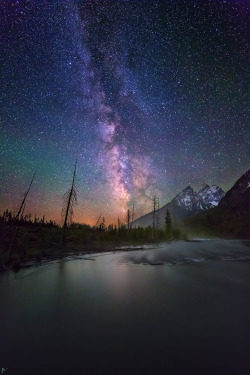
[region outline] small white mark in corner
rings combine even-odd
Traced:
[[[5,373],[7,370],[7,368],[1,368],[1,374],[5,374]]]

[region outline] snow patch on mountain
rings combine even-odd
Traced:
[[[159,228],[164,228],[165,222],[166,210],[169,211],[174,225],[180,220],[203,211],[214,208],[219,205],[219,207],[231,204],[237,204],[238,200],[244,195],[250,194],[249,190],[250,182],[250,170],[244,174],[226,194],[221,188],[215,185],[210,186],[206,184],[196,193],[191,186],[188,186],[178,194],[168,203],[161,207],[157,213]],[[152,226],[154,214],[150,212],[134,220],[133,224],[134,228],[139,226],[144,227]]]
[[[174,201],[181,207],[186,209],[187,210],[197,212],[201,209],[203,209],[203,203],[197,193],[189,186],[188,186],[174,198]]]
[[[225,195],[225,192],[219,187],[215,185],[209,187],[209,185],[205,185],[198,193],[199,197],[200,196],[207,208],[212,208],[218,205],[221,200]]]

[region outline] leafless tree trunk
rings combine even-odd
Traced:
[[[15,219],[16,221],[19,217],[25,205],[25,202],[30,190],[34,180],[37,170],[34,173],[28,188],[24,195],[24,197],[17,214],[15,217]]]
[[[62,230],[62,234],[60,244],[60,248],[64,247],[66,244],[66,232],[68,224],[71,223],[74,212],[73,211],[73,207],[77,202],[77,192],[75,184],[76,174],[76,170],[77,162],[75,162],[75,165],[73,175],[72,184],[70,190],[65,193],[63,197],[63,202],[62,215],[64,218],[64,222]]]
[[[154,239],[155,229],[155,223],[156,209],[157,199],[155,195],[153,198],[153,218],[152,233],[152,239]]]
[[[7,251],[10,251],[8,262],[9,264],[11,261],[11,259],[14,247],[18,233],[20,225],[21,224],[17,221],[20,219],[20,215],[23,216],[25,207],[26,200],[29,193],[35,177],[37,171],[36,169],[33,175],[28,188],[24,195],[24,197],[17,213],[13,222],[13,225],[10,232],[10,239],[8,244]],[[18,223],[17,228],[15,231],[14,227]]]
[[[158,237],[159,223],[159,198],[156,198],[156,230],[157,228],[156,234],[156,238]]]
[[[132,207],[132,214],[130,228],[132,229],[133,222],[135,218],[135,214],[134,205]]]
[[[101,218],[102,214],[101,212],[100,216],[99,216],[95,226],[95,230],[98,230],[99,229],[99,225]]]
[[[128,231],[130,228],[130,223],[131,213],[129,209],[128,208],[127,215],[127,223]]]

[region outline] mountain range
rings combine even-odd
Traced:
[[[246,237],[249,233],[249,215],[250,169],[238,179],[230,190],[226,193],[219,187],[215,185],[211,186],[205,185],[196,193],[191,186],[188,186],[178,194],[168,203],[154,213],[152,212],[140,217],[133,222],[133,227],[147,227],[153,225],[153,219],[155,222],[155,227],[164,228],[166,212],[168,209],[174,226],[179,226],[186,229],[194,229],[206,231],[210,228],[212,232],[218,235],[231,231],[235,232],[235,236]]]
[[[205,186],[196,193],[191,186],[188,186],[179,193],[168,203],[161,208],[155,214],[155,228],[158,222],[158,228],[163,228],[165,224],[165,218],[167,209],[170,213],[171,217],[174,224],[180,220],[184,218],[212,208],[216,207],[224,196],[225,196],[225,192],[219,187],[214,185],[213,186],[203,185]],[[147,227],[153,224],[153,218],[154,214],[153,211],[133,221],[133,227]]]
[[[250,194],[250,169],[244,174],[242,175],[220,201],[217,207],[195,215],[185,218],[182,222],[182,229],[190,234],[195,235],[229,238],[245,238],[249,239],[250,235],[249,226],[250,212],[249,208]]]

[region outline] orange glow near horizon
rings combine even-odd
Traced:
[[[122,206],[119,211],[116,209],[105,207],[105,209],[96,208],[94,209],[90,208],[86,209],[82,208],[80,203],[74,207],[74,215],[72,221],[76,223],[85,224],[92,226],[96,225],[96,223],[101,213],[101,220],[104,215],[106,227],[111,224],[116,225],[118,224],[118,215],[121,223],[126,223],[127,210]],[[31,214],[33,220],[35,216],[41,218],[44,216],[46,221],[55,221],[58,225],[62,225],[63,221],[61,214],[61,205],[58,205],[59,202],[51,202],[51,204],[45,202],[42,204],[31,204],[30,200],[28,200],[24,215]],[[8,207],[4,205],[4,201],[0,203],[0,213],[7,209],[13,213],[17,213],[21,200],[17,198]]]

